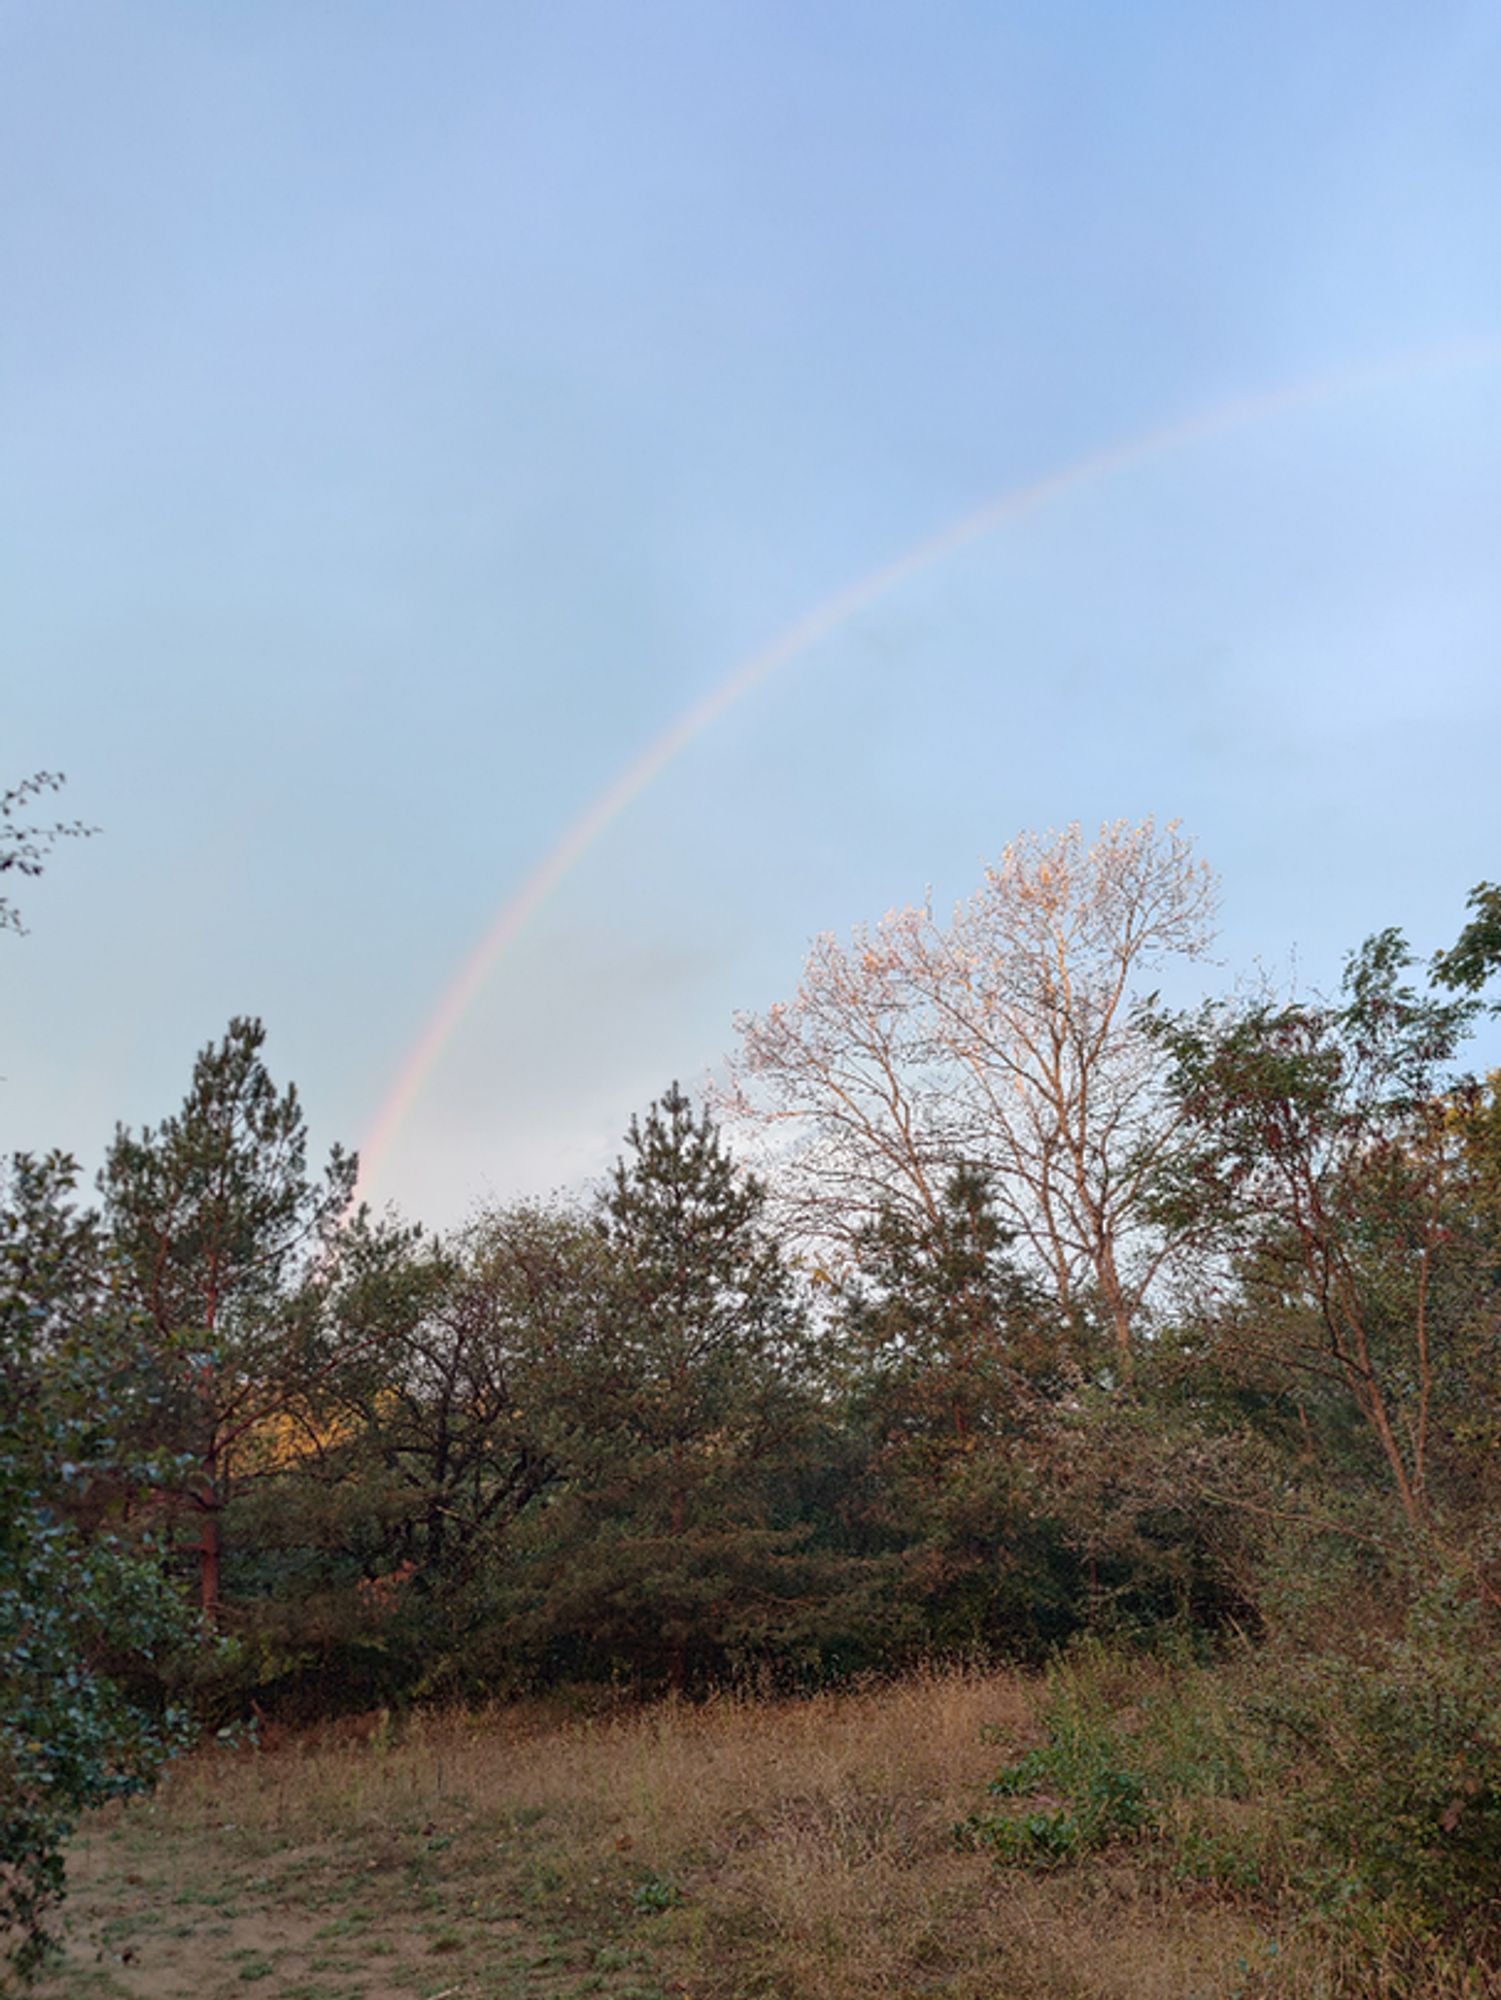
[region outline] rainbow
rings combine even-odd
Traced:
[[[996,530],[1072,493],[1157,459],[1310,405],[1444,368],[1499,358],[1501,341],[1493,336],[1454,341],[1234,399],[1114,443],[1000,494],[928,535],[819,603],[760,650],[735,666],[723,680],[634,758],[568,827],[502,906],[460,966],[403,1062],[361,1146],[361,1193],[377,1178],[401,1127],[456,1030],[506,951],[553,892],[618,817],[711,726],[775,674],[908,579]]]

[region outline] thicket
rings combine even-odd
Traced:
[[[1395,931],[1367,943],[1330,999],[1255,997],[1170,1014],[1141,989],[1166,955],[1202,949],[1213,887],[1185,841],[1146,824],[1011,848],[949,928],[909,911],[845,945],[822,939],[794,1002],[744,1026],[738,1084],[715,1115],[672,1086],[631,1125],[615,1173],[589,1198],[500,1208],[446,1237],[350,1207],[355,1163],[338,1151],[315,1173],[297,1093],[271,1082],[260,1023],[241,1019],[199,1055],[180,1111],[110,1146],[95,1215],[71,1207],[66,1165],[13,1164],[4,1224],[0,1733],[5,1879],[19,1963],[36,1959],[70,1819],[92,1800],[148,1781],[189,1709],[207,1729],[591,1680],[687,1692],[733,1681],[794,1689],[942,1655],[1057,1662],[1046,1744],[1006,1770],[966,1833],[1010,1865],[1060,1865],[1106,1842],[1157,1840],[1216,1882],[1351,1921],[1375,1911],[1422,1950],[1486,1950],[1501,1843],[1501,1518],[1496,1507],[1501,1421],[1501,1098],[1461,1062],[1501,947],[1501,893],[1483,884],[1459,940],[1425,975]],[[1081,1642],[1220,1656],[1214,1675],[1180,1663],[1150,1710],[1123,1724]],[[1276,1843],[1239,1833],[1223,1802],[1274,1785],[1289,1803]],[[783,1139],[760,1175],[735,1162],[718,1116]]]

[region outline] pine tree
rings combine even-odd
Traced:
[[[800,1346],[802,1329],[786,1266],[774,1241],[759,1227],[765,1194],[753,1176],[739,1177],[707,1112],[696,1117],[676,1082],[641,1122],[633,1119],[627,1141],[632,1158],[618,1161],[599,1222],[615,1270],[614,1327],[628,1428],[661,1461],[666,1528],[676,1536],[687,1531],[696,1490],[704,1483],[704,1441],[742,1439],[755,1429]]]
[[[675,1084],[629,1129],[626,1152],[601,1196],[595,1221],[606,1257],[606,1292],[588,1356],[578,1355],[574,1467],[565,1497],[547,1513],[546,1597],[537,1626],[559,1644],[684,1685],[689,1677],[764,1645],[773,1646],[799,1619],[798,1597],[810,1586],[810,1566],[798,1553],[804,1531],[786,1519],[787,1477],[809,1418],[807,1325],[790,1272],[762,1222],[765,1194],[756,1178],[736,1171],[715,1125]]]
[[[909,1600],[923,1604],[931,1641],[1031,1649],[1057,1637],[1072,1581],[1044,1488],[1059,1395],[1076,1377],[1067,1329],[1034,1282],[1018,1270],[1011,1256],[1012,1237],[996,1215],[986,1170],[965,1164],[950,1174],[931,1223],[891,1205],[857,1240],[858,1269],[846,1286],[841,1310],[850,1421],[866,1439],[873,1466],[871,1530],[901,1558]]]
[[[931,1223],[918,1223],[905,1211],[890,1206],[858,1240],[858,1271],[845,1297],[845,1322],[871,1394],[885,1411],[885,1421],[911,1445],[923,1442],[932,1453],[969,1452],[987,1436],[1018,1427],[1037,1400],[1039,1381],[1060,1365],[1055,1330],[1044,1313],[1038,1288],[1020,1273],[1009,1255],[1014,1239],[996,1215],[987,1171],[963,1164],[952,1172],[942,1192],[938,1217]]]
[[[235,1018],[221,1042],[200,1052],[182,1111],[137,1136],[120,1126],[100,1177],[107,1225],[137,1306],[153,1329],[174,1387],[170,1407],[161,1413],[174,1447],[189,1456],[195,1469],[183,1496],[199,1517],[199,1599],[206,1617],[216,1618],[220,1599],[222,1525],[236,1444],[295,1398],[308,1369],[307,1281],[352,1197],[357,1162],[335,1147],[320,1181],[308,1178],[306,1125],[294,1086],[278,1092],[260,1058],[266,1031],[257,1019]]]

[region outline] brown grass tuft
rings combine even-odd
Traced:
[[[545,1827],[556,1900],[578,1910],[601,1896],[649,1898],[633,1920],[672,1992],[706,2000],[761,1993],[827,2000],[945,1994],[952,2000],[1172,1999],[1231,1987],[1236,1959],[1259,1943],[1249,1921],[1236,1911],[1165,1889],[1127,1857],[1065,1878],[1008,1874],[954,1844],[952,1828],[977,1806],[1001,1756],[1031,1733],[1030,1687],[1011,1673],[936,1671],[862,1691],[772,1702],[728,1696],[580,1718],[541,1704],[414,1719],[398,1734],[384,1721],[288,1740],[250,1760],[202,1755],[172,1777],[161,1806],[176,1821],[261,1847],[362,1839],[373,1870],[398,1830],[465,1821],[505,1849],[507,1829]]]
[[[204,1750],[177,1767],[156,1799],[97,1816],[78,1856],[74,1974],[55,1993],[149,2000],[229,2000],[263,1961],[289,1994],[359,1993],[369,2000],[446,1990],[465,2000],[570,2000],[581,1994],[667,2000],[1183,2000],[1209,1994],[1291,1995],[1295,1988],[1248,1983],[1243,1967],[1264,1964],[1264,1938],[1248,1914],[1201,1888],[1175,1886],[1142,1849],[1124,1849],[1067,1872],[1033,1877],[1003,1870],[954,1843],[953,1826],[976,1809],[999,1762],[1032,1736],[1031,1685],[1013,1674],[936,1670],[893,1684],[793,1701],[733,1697],[582,1714],[554,1702],[360,1723],[281,1737],[255,1754]]]

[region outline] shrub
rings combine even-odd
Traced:
[[[1501,1876],[1501,1659],[1485,1633],[1479,1605],[1452,1579],[1415,1601],[1400,1636],[1311,1657],[1251,1703],[1263,1725],[1284,1742],[1299,1776],[1294,1809],[1316,1852],[1326,1902],[1374,1902],[1437,1936],[1496,1925],[1496,1885]]]
[[[1501,1656],[1473,1594],[1452,1579],[1416,1598],[1397,1636],[1349,1626],[1343,1646],[1304,1652],[1268,1645],[1211,1668],[1083,1646],[1051,1670],[1040,1710],[1044,1741],[1002,1768],[989,1788],[995,1803],[956,1827],[957,1837],[1009,1866],[1053,1869],[1128,1840],[1148,1845],[1159,1866],[1238,1896],[1253,1894],[1287,1931],[1302,1964],[1322,1966],[1312,1990],[1407,1995],[1492,1991],[1483,1983],[1501,1968]],[[1469,1967],[1479,1985],[1433,1983],[1456,1964]],[[1351,1968],[1381,1965],[1379,1987]]]
[[[1002,1767],[988,1789],[992,1796],[1008,1802],[998,1810],[973,1815],[955,1830],[964,1843],[986,1848],[1002,1863],[1047,1867],[1076,1861],[1115,1842],[1154,1832],[1159,1822],[1159,1789],[1143,1764],[1135,1731],[1114,1713],[1106,1672],[1109,1655],[1095,1643],[1077,1648],[1072,1661],[1054,1667],[1042,1713],[1046,1741]]]
[[[164,1576],[160,1549],[123,1529],[124,1498],[140,1485],[140,1467],[125,1460],[114,1433],[150,1396],[133,1323],[116,1310],[97,1261],[92,1225],[69,1206],[74,1169],[61,1157],[39,1162],[17,1157],[0,1212],[0,1982],[31,1977],[51,1947],[49,1920],[64,1891],[63,1845],[82,1811],[105,1800],[149,1789],[165,1759],[189,1734],[185,1715],[163,1708],[152,1685],[170,1654],[194,1642],[196,1622]]]

